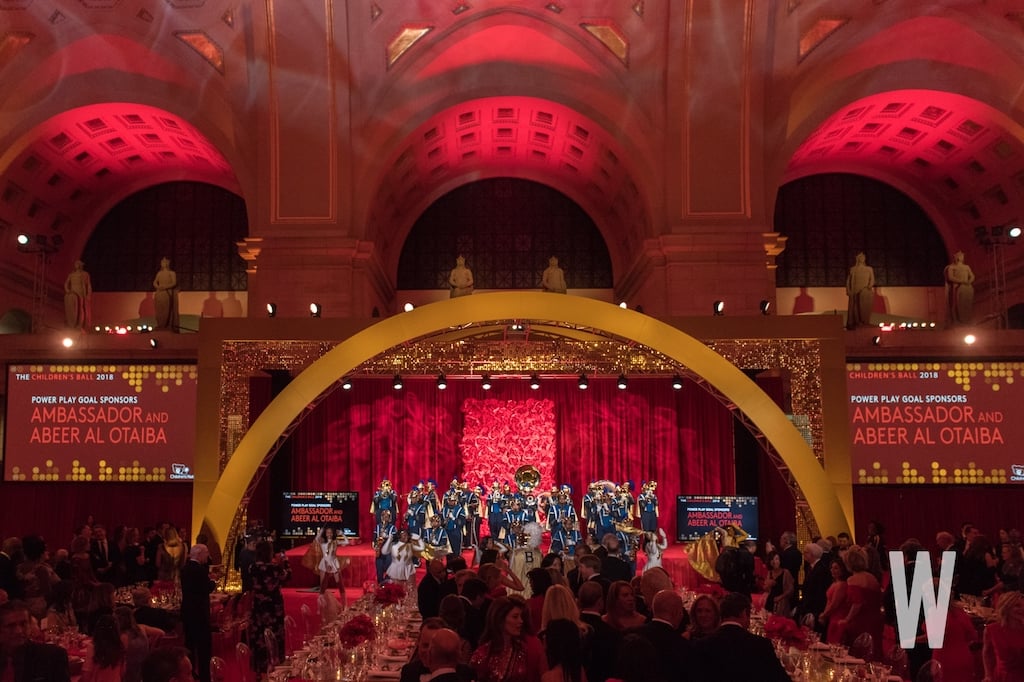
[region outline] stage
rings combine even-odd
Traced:
[[[371,545],[359,543],[339,547],[337,554],[341,568],[341,582],[347,588],[362,590],[364,583],[376,581],[375,568],[375,554]],[[302,565],[302,559],[311,544],[306,543],[285,551],[293,574],[288,587],[300,589],[318,587],[320,582],[319,575]]]

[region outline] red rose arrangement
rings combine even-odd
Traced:
[[[406,594],[405,588],[401,584],[393,582],[388,582],[378,587],[375,593],[375,602],[379,604],[389,605],[398,604],[405,598]]]
[[[806,632],[798,626],[796,622],[783,616],[775,615],[771,615],[765,623],[764,626],[765,635],[771,639],[778,639],[791,646],[796,645],[801,647],[806,644]]]
[[[364,614],[359,614],[350,619],[339,631],[339,639],[341,644],[347,648],[351,648],[372,640],[376,637],[376,628],[372,619],[368,616]]]
[[[692,589],[697,595],[706,595],[710,596],[716,600],[719,600],[726,595],[726,591],[719,583],[703,582]]]

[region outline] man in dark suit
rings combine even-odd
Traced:
[[[785,531],[780,537],[780,545],[779,550],[781,567],[789,571],[793,579],[794,585],[800,585],[799,574],[803,561],[801,552],[797,545],[797,537],[795,533],[791,531]]]
[[[591,627],[592,632],[585,645],[584,658],[584,666],[589,682],[604,682],[613,672],[621,634],[602,619],[605,593],[599,581],[589,581],[580,585],[577,601],[580,612],[580,620]]]
[[[721,626],[713,633],[694,642],[696,680],[703,682],[719,682],[723,681],[738,682],[753,680],[760,682],[789,682],[790,678],[775,654],[772,643],[767,639],[749,632],[751,601],[750,597],[737,593],[727,593],[720,602]]]
[[[580,589],[586,582],[594,582],[600,585],[602,589],[603,597],[606,597],[611,582],[601,574],[601,561],[597,556],[590,554],[577,559],[577,567],[579,572],[580,584]]]
[[[15,560],[12,555],[20,548],[21,544],[20,540],[16,538],[9,538],[3,542],[3,551],[0,551],[0,589],[4,590],[8,595],[10,599],[15,599],[20,597],[20,587],[16,572],[16,565]]]
[[[419,611],[424,619],[437,616],[439,612],[440,601],[443,595],[447,578],[447,573],[443,562],[439,559],[431,559],[427,566],[427,571],[417,588],[417,603]]]
[[[692,662],[691,642],[681,636],[678,629],[685,611],[682,597],[674,591],[665,589],[655,594],[651,604],[652,618],[649,622],[631,631],[650,641],[656,653],[658,666],[662,680],[688,680]]]
[[[823,612],[827,602],[827,591],[832,582],[830,566],[823,558],[823,548],[815,543],[808,543],[804,546],[803,555],[806,562],[804,583],[801,598],[798,604],[796,614],[799,622],[804,625],[806,616],[812,616],[814,620],[813,630],[824,632],[822,624],[818,623],[818,616]]]
[[[210,595],[217,585],[210,577],[208,564],[209,554],[207,547],[202,544],[196,544],[191,548],[188,561],[182,568],[180,573],[181,593],[181,618],[184,629],[185,642],[197,671],[200,682],[211,682],[210,662],[212,651],[212,635],[210,613]]]
[[[37,680],[45,680],[49,682],[62,682],[70,680],[67,652],[58,646],[34,642],[29,639],[31,623],[28,606],[19,600],[0,604],[0,680],[10,680],[14,682],[33,682]]]
[[[115,577],[114,573],[115,555],[117,551],[116,545],[110,543],[103,525],[94,525],[92,531],[92,539],[90,545],[90,562],[97,579],[103,582],[113,582]]]
[[[457,633],[450,629],[445,628],[436,631],[427,650],[425,663],[430,672],[428,676],[421,678],[424,682],[469,682],[475,678],[471,668],[459,665],[462,641]]]

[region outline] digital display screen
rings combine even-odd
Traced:
[[[861,484],[1001,484],[1024,482],[1024,457],[1020,446],[1024,441],[1024,420],[1013,417],[1024,402],[1024,362],[877,362],[847,364],[847,383],[851,440],[852,481]]]
[[[748,496],[678,495],[677,500],[677,540],[685,542],[698,540],[716,528],[722,528],[728,525],[739,527],[749,536],[745,539],[757,540],[759,531],[758,497]]]
[[[197,367],[189,364],[82,364],[29,364],[8,366],[4,460],[4,475],[6,481],[62,481],[117,482],[191,481],[196,432]]]
[[[348,537],[358,537],[359,509],[359,492],[284,492],[283,498],[280,536],[285,537],[314,537],[321,528],[326,526],[333,527],[339,535],[343,534]]]

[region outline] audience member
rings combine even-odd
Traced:
[[[10,680],[14,682],[41,680],[49,682],[70,682],[67,652],[59,646],[31,641],[30,636],[32,620],[27,604],[21,601],[10,601],[0,605],[0,680]]]
[[[606,611],[603,618],[606,623],[616,630],[623,631],[641,626],[646,622],[646,618],[636,610],[634,591],[631,585],[625,581],[616,581],[610,585],[606,599]]]
[[[583,649],[580,630],[575,622],[565,619],[553,619],[546,625],[544,645],[548,670],[541,675],[541,682],[585,682],[587,679],[584,673],[583,658]]]
[[[193,682],[192,662],[190,661],[187,649],[180,647],[170,647],[155,650],[148,654],[142,665],[142,682]]]
[[[440,603],[442,596],[442,590],[447,580],[447,573],[443,561],[436,558],[428,562],[426,571],[417,588],[417,603],[419,611],[424,619],[438,616]]]
[[[105,614],[99,617],[93,630],[91,639],[87,640],[82,673],[82,682],[122,682],[126,668],[125,648],[116,621],[112,615]]]
[[[717,682],[723,680],[757,680],[761,682],[789,682],[790,678],[775,653],[772,643],[767,638],[749,632],[751,601],[748,596],[736,593],[727,593],[720,602],[721,625],[713,633],[696,641],[694,645],[696,679]]]
[[[720,624],[720,615],[718,603],[709,595],[703,594],[696,597],[691,605],[690,612],[690,626],[683,636],[690,640],[697,640],[712,634]]]
[[[210,595],[216,587],[215,581],[210,578],[208,548],[203,544],[196,544],[191,548],[188,561],[180,572],[181,596],[181,619],[184,630],[185,643],[190,652],[190,657],[196,667],[200,682],[210,682],[211,677],[209,661],[212,654],[212,636],[210,612]]]
[[[604,682],[610,675],[614,665],[621,637],[620,633],[606,623],[602,617],[604,606],[604,592],[600,583],[595,580],[581,584],[577,597],[580,613],[580,621],[589,627],[591,632],[584,642],[587,652],[585,666],[588,682]]]
[[[685,613],[684,605],[681,596],[673,590],[662,590],[655,595],[651,603],[652,618],[649,622],[630,631],[643,637],[653,644],[656,658],[653,662],[664,679],[676,679],[679,671],[689,670],[692,665],[692,644],[681,636],[678,630]]]
[[[508,679],[524,682],[539,682],[546,668],[543,647],[537,638],[529,633],[528,613],[523,599],[516,596],[496,598],[489,609],[487,625],[479,647],[473,654],[470,662],[479,682],[503,682]]]

